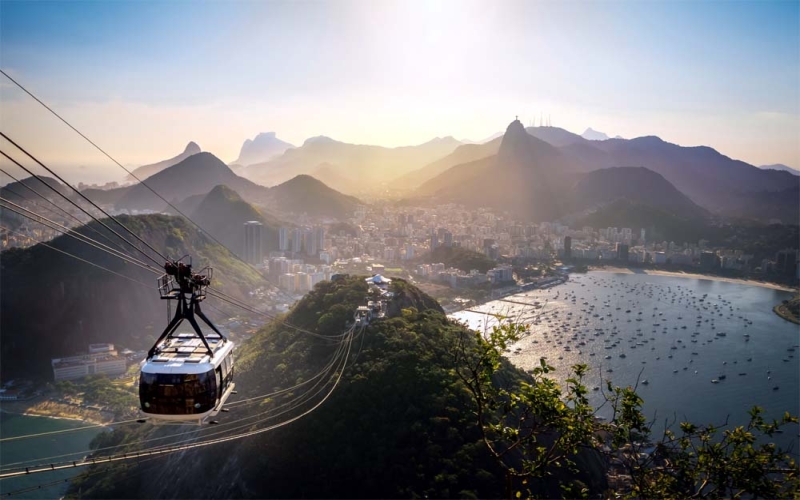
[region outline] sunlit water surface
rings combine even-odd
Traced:
[[[666,419],[699,423],[741,425],[748,421],[747,411],[754,405],[764,407],[767,417],[780,418],[786,410],[797,415],[800,411],[800,328],[772,312],[773,306],[791,297],[791,293],[755,286],[702,279],[595,271],[584,274],[572,274],[568,283],[544,290],[536,290],[494,301],[475,308],[473,312],[463,311],[450,315],[476,329],[490,327],[498,321],[488,313],[499,314],[529,324],[531,333],[509,349],[506,355],[518,367],[528,370],[538,365],[542,356],[557,369],[553,376],[563,382],[573,364],[582,363],[590,365],[590,373],[584,382],[590,390],[590,400],[596,406],[603,402],[602,390],[593,390],[610,379],[614,385],[631,386],[639,382],[638,391],[643,398],[645,414],[661,423],[656,429],[661,430]],[[774,441],[797,452],[800,430],[796,424],[775,437]],[[598,411],[599,416],[610,418],[610,409],[607,405]]]

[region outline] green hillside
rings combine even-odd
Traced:
[[[504,494],[504,475],[483,444],[466,388],[455,373],[453,355],[460,342],[474,343],[474,336],[459,325],[449,322],[435,301],[404,281],[394,282],[396,316],[372,323],[353,343],[349,361],[337,390],[313,413],[287,426],[249,438],[157,460],[154,468],[143,465],[131,474],[83,477],[72,489],[76,495],[79,487],[83,497],[212,498],[242,497],[273,498],[495,498]],[[243,399],[282,389],[309,380],[330,360],[336,343],[297,332],[272,322],[240,349],[237,364],[237,386]],[[340,334],[356,306],[363,304],[368,292],[362,276],[321,283],[285,317],[291,323],[321,334]],[[221,423],[242,418],[277,407],[303,392],[298,388],[288,397],[265,398],[256,408],[243,406],[228,413]],[[505,384],[514,385],[527,376],[504,361],[500,373]],[[137,438],[148,438],[162,431],[138,429]],[[273,424],[295,415],[299,410],[269,420]],[[555,480],[548,491],[558,492]],[[168,482],[161,471],[168,470]],[[134,439],[118,435],[115,439]]]
[[[250,221],[258,221],[264,225],[262,233],[265,252],[271,250],[276,250],[278,246],[278,230],[281,225],[280,221],[271,215],[256,208],[242,199],[236,191],[224,185],[218,185],[205,195],[191,214],[191,218],[234,253],[242,257],[244,246],[244,223]]]
[[[3,332],[1,348],[3,377],[28,375],[48,379],[52,377],[49,359],[86,351],[88,343],[109,342],[135,349],[148,348],[166,325],[167,315],[165,303],[158,298],[155,275],[69,237],[61,236],[48,243],[59,249],[143,283],[135,283],[40,245],[25,249],[13,249],[0,253],[0,274],[3,280],[3,293],[0,299],[0,328]],[[214,268],[214,285],[228,293],[243,297],[254,288],[265,285],[260,276],[226,249],[214,243],[183,218],[158,215],[117,217],[124,225],[172,259],[191,254],[196,270],[211,264]],[[75,231],[94,238],[100,238],[85,225]],[[94,221],[90,226],[115,240],[113,236]],[[209,311],[213,319],[219,313]]]
[[[495,266],[496,262],[491,259],[484,254],[475,251],[460,247],[448,247],[440,246],[435,249],[425,257],[426,262],[433,263],[444,263],[446,267],[452,267],[468,272],[474,269],[484,273]]]

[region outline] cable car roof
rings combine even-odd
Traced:
[[[157,346],[159,352],[151,358],[147,359],[142,366],[142,371],[146,373],[184,373],[188,374],[203,373],[218,365],[222,358],[228,355],[233,348],[233,343],[218,337],[207,337],[208,342],[214,352],[213,360],[208,353],[200,338],[194,333],[182,333],[166,339]]]

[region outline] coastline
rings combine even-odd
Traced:
[[[747,279],[731,278],[713,275],[675,271],[669,271],[646,269],[638,269],[634,270],[630,268],[618,267],[612,267],[608,267],[594,268],[590,267],[590,271],[599,272],[629,274],[642,274],[660,276],[700,279],[732,283],[769,288],[775,290],[790,292],[796,292],[796,289],[791,287],[774,283],[765,282]]]
[[[82,408],[78,408],[68,404],[60,403],[43,398],[36,398],[32,400],[20,401],[4,401],[0,407],[0,412],[4,413],[17,415],[42,417],[55,419],[79,421],[89,424],[100,425],[106,425],[114,422],[114,416],[108,412],[93,410]]]

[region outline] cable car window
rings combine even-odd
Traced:
[[[160,374],[142,373],[140,381],[140,398],[143,412],[157,414],[197,414],[206,412],[214,408],[217,396],[217,387],[216,378],[213,371],[199,374]]]

